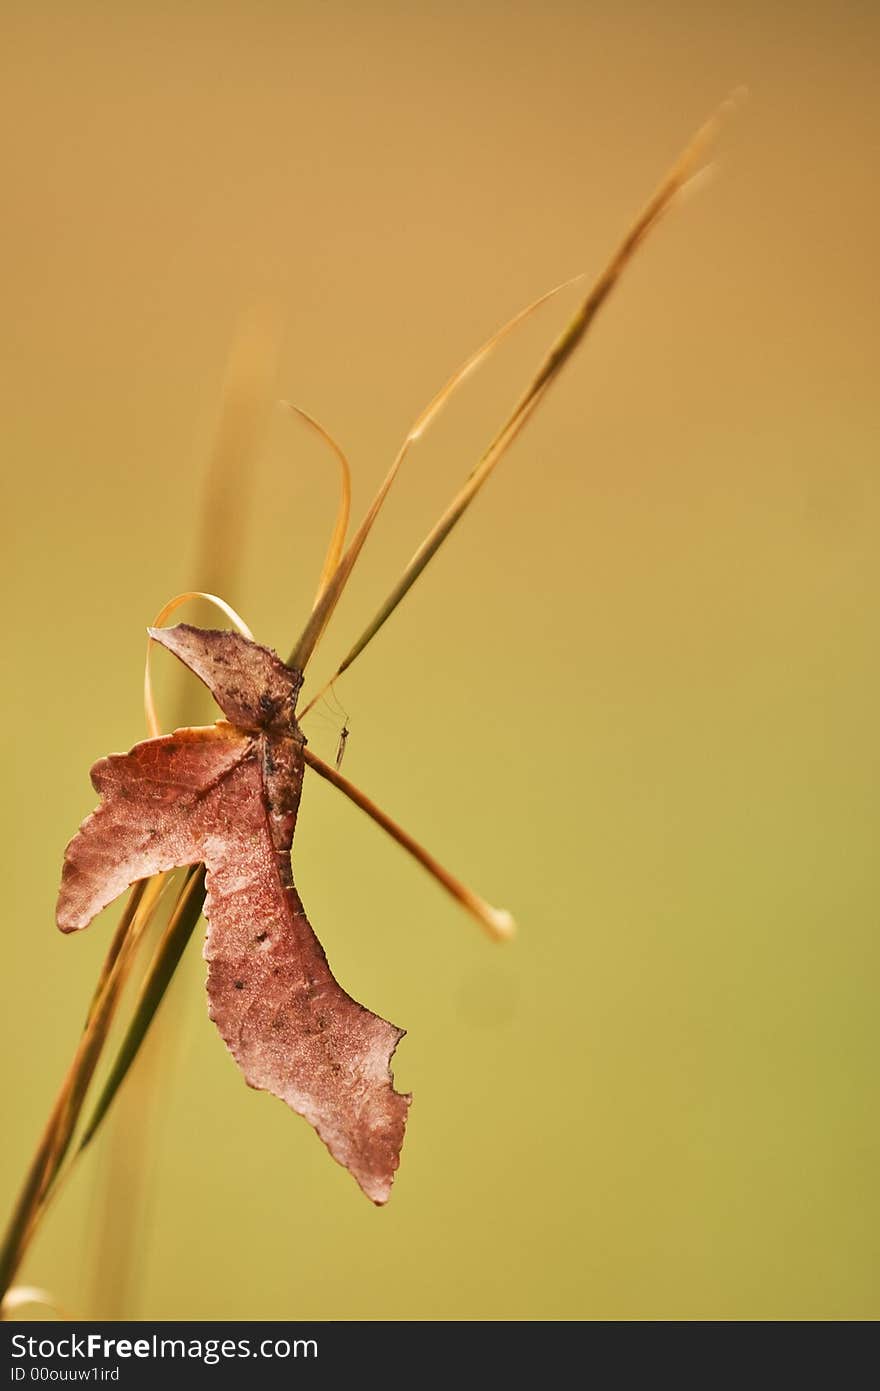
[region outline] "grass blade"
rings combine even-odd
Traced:
[[[350,518],[351,498],[351,474],[348,460],[344,452],[332,436],[318,421],[302,408],[289,401],[282,401],[282,405],[305,424],[327,444],[335,454],[340,466],[340,499],[334,528],[325,558],[313,607],[319,603],[327,586],[341,559]]]
[[[163,606],[150,626],[154,628],[162,627],[174,611],[188,601],[200,599],[213,605],[229,620],[237,631],[250,640],[254,640],[251,630],[241,617],[226,601],[211,593],[200,591],[186,591],[174,597]],[[144,672],[144,711],[149,737],[154,738],[161,734],[161,726],[156,709],[152,683],[151,658],[155,639],[148,636]]]
[[[335,769],[321,759],[306,744],[304,754],[306,764],[332,784],[379,825],[429,872],[453,898],[475,918],[494,941],[508,940],[515,931],[515,921],[508,911],[494,907],[463,884],[435,859],[427,850],[375,804],[369,797]]]
[[[9,1289],[0,1303],[0,1320],[5,1321],[20,1308],[33,1307],[47,1310],[58,1319],[66,1321],[71,1317],[62,1308],[54,1296],[45,1290],[31,1286],[19,1286]]]
[[[253,465],[274,404],[279,354],[284,328],[283,317],[276,306],[268,302],[255,303],[243,312],[232,338],[220,396],[220,413],[203,481],[196,525],[195,554],[187,568],[199,587],[213,593],[235,594],[240,591],[239,581],[253,494]]]
[[[205,897],[204,867],[200,866],[190,873],[182,889],[173,913],[145,978],[127,1030],[103,1088],[78,1143],[77,1156],[85,1149],[97,1132],[132,1064],[151,1025],[185,949],[201,915]]]
[[[490,444],[476,467],[410,561],[403,574],[373,619],[336,669],[330,681],[335,681],[354,661],[376,635],[429,563],[540,403],[549,388],[585,337],[596,316],[640,246],[697,171],[714,137],[718,118],[701,129],[681,155],[616,250],[567,327],[551,348],[530,385],[517,403],[511,415]]]
[[[289,659],[289,665],[303,672],[327,625],[387,495],[411,447],[425,432],[458,388],[483,362],[506,336],[551,298],[575,282],[570,280],[547,292],[522,310],[492,336],[458,368],[414,422],[354,537],[313,610],[308,622]]]
[[[28,1170],[0,1248],[0,1299],[5,1294],[14,1277],[32,1233],[49,1198],[67,1151],[137,949],[160,896],[163,876],[159,880],[150,880],[134,913],[127,933],[107,974],[103,991],[92,1009]]]
[[[85,1022],[87,1028],[95,1010],[124,943],[133,919],[149,882],[142,879],[133,885],[107,953],[102,964]]]

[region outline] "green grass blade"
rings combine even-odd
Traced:
[[[686,148],[619,245],[569,324],[548,352],[536,375],[464,484],[415,554],[401,577],[375,616],[334,672],[331,681],[336,679],[351,665],[381,628],[419,577],[488,478],[503,455],[529,419],[586,335],[596,316],[642,243],[659,222],[700,166],[714,137],[717,121],[712,121],[699,132]]]
[[[77,1154],[81,1153],[94,1137],[111,1106],[141,1047],[202,912],[205,894],[204,881],[204,867],[198,867],[187,879],[144,981],[127,1030],[103,1088],[78,1144]]]
[[[458,368],[420,414],[408,432],[401,447],[359,527],[333,573],[324,585],[306,626],[288,660],[290,666],[303,672],[328,623],[388,493],[413,445],[421,438],[459,388],[480,366],[503,340],[545,303],[575,281],[571,280],[556,286],[520,311],[485,342]]]

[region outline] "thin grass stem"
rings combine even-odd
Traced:
[[[401,577],[376,614],[322,688],[302,711],[304,716],[330,683],[346,671],[374,638],[425,569],[543,399],[548,390],[582,342],[600,310],[636,252],[693,177],[716,135],[718,120],[716,116],[701,129],[685,149],[614,252],[569,324],[551,347],[534,378],[468,478],[412,558]]]
[[[289,658],[289,665],[300,671],[304,671],[329,621],[390,489],[411,447],[427,430],[459,387],[485,360],[503,339],[545,303],[581,277],[577,277],[555,287],[524,308],[484,343],[453,374],[420,414],[408,432],[365,517],[311,614],[306,626]]]
[[[337,442],[325,427],[305,410],[289,401],[282,401],[282,405],[322,439],[334,453],[340,466],[340,498],[333,530],[326,554],[313,607],[319,603],[328,584],[338,566],[342,555],[350,518],[351,500],[351,472],[347,457]]]
[[[134,914],[127,934],[106,976],[104,987],[91,1013],[67,1071],[27,1173],[0,1248],[0,1300],[4,1296],[16,1273],[68,1148],[90,1083],[105,1043],[111,1022],[138,946],[161,891],[151,879]]]
[[[78,1141],[75,1159],[83,1152],[97,1133],[145,1038],[202,912],[205,897],[204,866],[198,866],[190,872],[143,982],[129,1025],[98,1099]]]
[[[306,747],[304,751],[305,762],[316,772],[349,798],[427,870],[430,875],[463,907],[476,919],[493,940],[500,941],[509,939],[515,931],[515,921],[508,911],[496,908],[466,886],[446,869],[418,842],[355,785]]]

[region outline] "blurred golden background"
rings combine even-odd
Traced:
[[[160,1318],[876,1318],[878,1243],[876,1053],[880,483],[876,463],[877,48],[880,12],[859,0],[810,5],[349,3],[6,4],[2,72],[5,720],[2,1206],[6,1215],[72,1049],[118,909],[71,941],[52,926],[63,847],[93,803],[89,764],[143,737],[140,683],[145,626],[170,595],[219,574],[260,639],[287,653],[310,606],[335,507],[335,478],[317,443],[275,409],[243,424],[240,480],[210,500],[208,553],[199,556],[199,519],[231,355],[244,352],[262,397],[289,396],[320,417],[351,454],[358,517],[414,415],[462,358],[518,307],[577,270],[595,272],[692,130],[740,82],[752,100],[726,127],[714,177],[651,239],[580,354],[427,575],[338,689],[351,725],[345,771],[473,886],[516,912],[521,932],[511,947],[493,947],[384,835],[326,785],[309,779],[294,845],[297,884],[339,979],[358,999],[409,1030],[396,1056],[397,1086],[415,1093],[401,1168],[389,1207],[374,1210],[305,1124],[274,1099],[247,1090],[206,1014],[199,949],[193,944],[125,1110],[52,1211],[22,1273],[78,1316]],[[569,294],[501,349],[412,456],[322,650],[321,670],[343,654],[507,411],[575,301]],[[340,719],[327,709],[309,727],[315,748],[332,759]],[[165,709],[177,690],[164,659]]]

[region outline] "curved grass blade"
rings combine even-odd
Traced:
[[[288,661],[289,666],[303,672],[326,627],[387,495],[412,445],[421,437],[459,387],[482,363],[504,338],[546,302],[580,278],[576,277],[550,290],[523,309],[495,333],[460,366],[420,414],[407,434],[365,517],[311,614],[307,624]]]
[[[162,627],[169,616],[185,603],[195,599],[201,599],[216,607],[232,624],[241,635],[253,641],[253,634],[248,626],[232,606],[214,594],[201,591],[187,591],[175,596],[164,605],[150,626],[154,628]],[[144,674],[144,704],[145,720],[150,738],[155,738],[161,734],[161,728],[156,709],[152,684],[151,661],[152,651],[156,639],[148,635]]]
[[[583,340],[598,313],[638,249],[696,173],[714,137],[717,126],[717,116],[701,129],[686,148],[619,245],[567,327],[553,345],[533,380],[467,480],[412,558],[403,574],[373,619],[336,669],[330,681],[336,680],[354,661],[376,635],[429,563],[542,400],[547,391]]]
[[[322,439],[335,454],[340,466],[340,498],[334,528],[325,558],[313,607],[318,604],[341,558],[349,523],[351,503],[351,473],[347,457],[332,435],[312,416],[302,408],[288,400],[280,403]]]
[[[71,1317],[62,1307],[52,1294],[41,1288],[30,1286],[16,1286],[7,1291],[0,1304],[0,1320],[7,1321],[17,1310],[27,1307],[33,1307],[47,1310],[59,1319],[67,1321]]]

